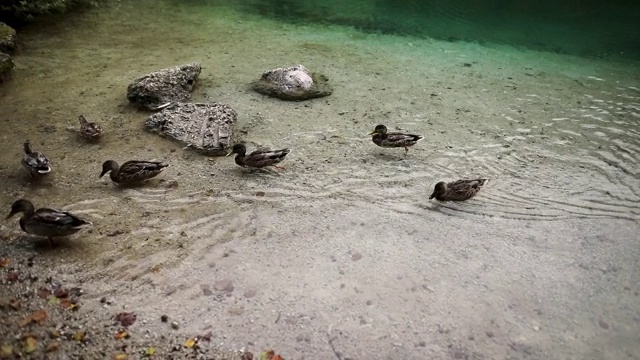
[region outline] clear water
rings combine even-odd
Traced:
[[[18,237],[4,245],[36,250],[60,265],[67,282],[81,282],[90,299],[108,295],[137,312],[152,330],[162,313],[179,320],[185,333],[195,334],[213,325],[215,345],[233,348],[276,348],[287,358],[335,359],[327,337],[345,358],[418,359],[430,358],[599,359],[640,358],[639,292],[640,146],[640,87],[638,63],[635,59],[581,57],[513,46],[508,42],[452,42],[419,36],[373,33],[328,22],[287,22],[246,9],[278,10],[260,3],[124,1],[112,6],[25,28],[14,79],[1,87],[0,200],[7,206],[18,197],[28,197],[38,206],[62,206],[94,221],[94,230],[69,238],[53,251],[30,237],[21,236],[16,220],[3,223],[3,230]],[[293,148],[282,172],[251,172],[238,168],[231,158],[206,158],[143,130],[146,114],[128,106],[125,96],[127,83],[145,72],[196,60],[204,67],[193,100],[224,102],[238,111],[237,138],[253,145]],[[298,103],[268,99],[251,91],[247,85],[265,70],[301,63],[328,76],[336,89],[331,97]],[[134,158],[163,159],[171,164],[162,179],[140,188],[121,189],[98,177],[103,160],[123,161]],[[436,181],[481,176],[491,179],[475,200],[459,204],[437,204],[427,199]],[[366,134],[378,123],[427,136],[405,156],[398,150],[377,148]],[[20,167],[21,144],[27,138],[53,161],[54,174],[40,184],[31,184]],[[87,144],[66,128],[75,126],[79,113],[101,123],[108,133],[100,145]],[[229,280],[233,291],[220,290]]]

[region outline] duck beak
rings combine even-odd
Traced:
[[[369,133],[368,134],[368,135],[372,135],[376,134],[376,131],[375,130]]]
[[[102,170],[101,174],[100,174],[99,178],[103,177],[107,172],[107,170]]]
[[[231,155],[232,153],[233,155],[233,150],[229,152],[225,155],[227,157]]]
[[[430,198],[430,200],[434,198],[436,194],[435,191],[430,195],[429,200]]]
[[[17,213],[12,210],[8,215],[6,218],[6,219],[10,219],[14,214],[15,216],[15,213]]]

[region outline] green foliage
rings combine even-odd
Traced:
[[[40,15],[56,13],[62,13],[71,9],[83,6],[96,6],[99,0],[0,0],[0,18],[4,18],[18,20],[29,20]]]

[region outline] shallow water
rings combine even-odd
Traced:
[[[195,3],[176,7],[172,2],[122,3],[26,29],[13,81],[0,87],[0,121],[4,126],[0,155],[1,201],[7,206],[17,197],[28,197],[38,206],[64,207],[92,220],[95,228],[64,241],[57,252],[36,245],[46,256],[63,262],[60,272],[96,299],[110,295],[154,326],[162,313],[180,321],[184,332],[198,333],[212,325],[216,344],[226,347],[275,347],[287,358],[336,359],[328,340],[346,358],[432,359],[449,358],[613,359],[640,358],[639,258],[640,180],[640,83],[637,63],[596,60],[510,48],[363,33],[343,27],[283,24],[222,6]],[[238,112],[237,137],[252,146],[292,147],[283,171],[247,171],[236,166],[231,158],[206,158],[145,131],[142,124],[148,114],[129,107],[125,97],[127,83],[146,72],[191,61],[200,61],[204,68],[192,100],[225,102]],[[251,91],[247,85],[265,70],[299,63],[327,75],[336,89],[332,97],[297,103],[269,99]],[[98,177],[102,161],[113,158],[121,163],[131,158],[164,159],[171,164],[165,173],[147,186],[121,189]],[[460,204],[440,204],[427,200],[436,181],[485,176],[490,181],[474,200]],[[427,136],[404,157],[402,150],[377,148],[366,134],[378,123]],[[54,172],[40,184],[32,184],[20,168],[21,144],[26,138],[52,159]],[[85,143],[66,127],[75,126],[79,113],[101,123],[108,133],[99,145]],[[25,237],[11,245],[30,247],[32,238]],[[3,225],[20,234],[16,219]]]

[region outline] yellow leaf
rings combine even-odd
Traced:
[[[147,348],[145,352],[145,356],[151,356],[155,354],[156,352],[155,348],[151,347],[150,347],[148,348]]]
[[[85,340],[86,334],[84,331],[80,331],[73,334],[73,339],[77,341],[82,342]]]
[[[125,331],[120,331],[116,333],[115,338],[118,339],[124,339],[129,337],[128,333]]]
[[[196,340],[194,339],[189,339],[184,343],[184,347],[189,348],[193,348],[196,344]]]
[[[11,260],[7,258],[0,258],[0,267],[7,267],[11,262]]]
[[[13,350],[12,346],[7,344],[3,344],[0,348],[0,359],[5,359],[12,358],[13,356]]]
[[[126,354],[118,354],[113,357],[114,360],[128,360],[128,355]]]
[[[49,303],[52,304],[56,304],[60,303],[60,299],[56,297],[53,295],[51,295],[48,300]]]
[[[37,348],[37,340],[33,337],[31,336],[27,336],[24,341],[23,347],[23,351],[26,353],[30,353],[34,352]]]
[[[266,350],[262,352],[260,356],[260,360],[271,360],[271,359],[274,355],[274,351],[272,350]]]

